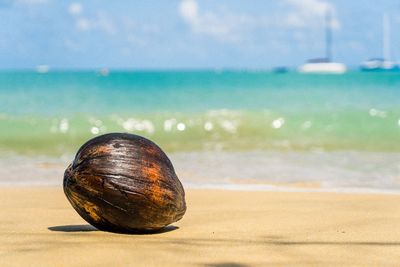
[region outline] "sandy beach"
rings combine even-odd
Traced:
[[[183,219],[161,233],[149,235],[124,235],[98,231],[84,222],[72,208],[65,198],[61,188],[44,187],[28,188],[18,187],[10,188],[2,187],[0,191],[0,266],[221,266],[398,266],[400,259],[400,195],[384,195],[321,193],[246,192],[232,191],[187,190],[188,211]]]

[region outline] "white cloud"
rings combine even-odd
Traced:
[[[332,14],[331,26],[335,29],[340,28],[340,23],[337,18],[334,5],[326,1],[322,0],[282,0],[288,5],[291,10],[286,17],[285,22],[287,26],[292,27],[296,27],[300,28],[305,27],[309,27],[315,25],[320,25],[323,23],[323,19],[328,11]]]
[[[116,33],[117,29],[113,20],[106,13],[102,12],[97,12],[96,15],[88,16],[84,14],[84,10],[83,5],[79,2],[73,2],[68,6],[67,10],[69,14],[74,18],[75,26],[78,31],[85,32],[92,31],[96,30],[104,32],[108,34],[112,34]]]
[[[108,34],[112,34],[116,33],[117,29],[114,22],[107,14],[102,12],[98,12],[95,16],[90,17],[83,14],[83,7],[81,3],[75,2],[69,5],[67,10],[70,15],[74,17],[75,26],[78,31],[85,32],[97,30],[102,31]]]
[[[198,20],[198,5],[196,1],[194,0],[183,0],[179,6],[179,10],[181,14],[186,20],[190,22],[193,21]]]
[[[219,41],[228,42],[236,42],[245,41],[247,35],[261,29],[265,30],[268,29],[275,30],[285,28],[310,28],[323,25],[326,11],[330,10],[332,15],[331,26],[336,29],[340,28],[340,24],[337,18],[334,5],[324,0],[281,0],[285,7],[285,9],[273,15],[255,16],[247,14],[234,13],[226,11],[220,12],[213,10],[202,10],[199,5],[200,1],[194,0],[181,0],[178,9],[179,13],[184,21],[188,24],[193,32],[209,36]]]
[[[242,21],[245,17],[236,16],[232,15],[221,14],[217,14],[213,12],[200,12],[198,4],[196,0],[182,0],[178,6],[179,12],[182,17],[190,26],[193,31],[199,33],[211,36],[219,40],[224,41],[238,41],[240,38],[237,32],[239,26]]]
[[[333,6],[329,3],[325,1],[321,0],[285,0],[287,3],[291,5],[296,7],[297,9],[303,13],[307,13],[310,15],[324,15],[327,10],[333,9]]]
[[[76,26],[78,30],[83,31],[88,31],[95,27],[94,26],[92,22],[86,18],[78,18],[76,21]]]
[[[75,2],[73,3],[71,3],[68,8],[68,12],[72,15],[78,15],[82,13],[83,9],[83,7],[81,3]]]
[[[114,23],[109,17],[102,13],[98,13],[96,17],[90,18],[84,17],[80,17],[76,19],[76,26],[79,31],[88,31],[99,30],[104,32],[108,34],[112,34],[116,33],[116,28]]]

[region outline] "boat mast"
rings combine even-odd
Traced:
[[[383,17],[383,45],[383,60],[388,61],[390,61],[390,23],[389,16],[386,14],[384,14]]]
[[[328,7],[326,10],[325,19],[325,35],[326,57],[326,58],[329,63],[332,59],[332,41],[331,22],[331,11]]]

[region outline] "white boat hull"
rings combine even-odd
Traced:
[[[348,70],[347,69],[345,65],[341,63],[329,62],[323,62],[319,63],[308,63],[301,65],[297,70],[301,73],[312,73],[331,74],[340,74],[344,73]]]
[[[366,71],[389,71],[398,70],[398,65],[397,65],[393,62],[385,60],[373,59],[374,60],[369,60],[362,63],[361,66],[361,70]]]

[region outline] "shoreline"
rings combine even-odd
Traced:
[[[395,196],[400,195],[400,190],[365,188],[312,188],[297,186],[278,186],[266,183],[261,185],[259,184],[214,184],[192,185],[183,184],[185,189],[185,190],[196,191],[215,191],[238,192],[254,192],[277,193],[306,193],[325,194],[370,195],[393,195]],[[62,188],[62,180],[59,185],[53,184],[24,184],[0,183],[0,191],[3,189],[13,189],[17,188],[24,189],[53,189]]]
[[[221,152],[199,151],[188,153],[184,152],[168,154],[171,160],[178,176],[185,187],[191,189],[215,189],[247,191],[310,192],[372,193],[377,194],[400,194],[400,176],[398,165],[400,158],[400,153],[369,153],[345,151],[339,152],[292,152],[276,151]],[[0,157],[0,186],[61,186],[65,169],[73,159],[75,155],[66,155],[62,157],[54,157],[40,156],[36,157],[19,155],[10,156],[4,155]]]

